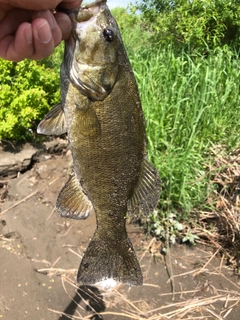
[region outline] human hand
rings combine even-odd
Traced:
[[[26,58],[31,59],[42,59],[50,55],[58,44],[63,40],[69,38],[71,31],[71,22],[69,18],[66,14],[59,12],[53,13],[53,11],[58,5],[66,9],[78,8],[83,0],[9,0],[0,0],[0,57],[1,57],[7,60],[18,62]]]

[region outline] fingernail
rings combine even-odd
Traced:
[[[50,41],[52,38],[51,30],[49,24],[47,22],[43,22],[37,29],[37,34],[39,38],[42,43],[46,43],[50,42]]]
[[[52,13],[48,10],[39,10],[41,11],[37,12],[36,16],[37,18],[41,18],[45,19],[48,23],[51,29],[53,29],[55,27],[56,23],[55,19]]]
[[[32,43],[32,30],[30,22],[26,27],[25,32],[25,38],[27,43],[30,44]]]

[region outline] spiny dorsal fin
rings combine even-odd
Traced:
[[[37,133],[47,135],[59,135],[63,134],[67,132],[67,127],[65,117],[61,103],[55,105],[47,114],[44,118],[39,124],[37,128]]]
[[[147,159],[144,159],[142,164],[138,181],[137,185],[132,196],[128,202],[128,214],[131,216],[137,216],[141,213],[145,215],[149,215],[154,209],[157,205],[159,198],[161,187],[161,183],[158,171],[154,167]]]
[[[94,212],[93,206],[91,202],[83,191],[80,185],[77,181],[74,175],[69,177],[68,181],[60,192],[57,201],[56,207],[58,212],[62,217],[76,219],[86,219],[90,213]]]

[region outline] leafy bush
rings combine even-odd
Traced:
[[[1,71],[0,78],[0,139],[7,139],[20,140],[31,139],[35,131],[37,122],[43,118],[50,108],[60,100],[59,89],[59,72],[45,66],[47,61],[38,62],[29,60],[25,60],[18,63],[14,63],[0,59],[0,66]]]
[[[139,2],[138,7],[143,13],[143,18],[152,31],[152,45],[166,44],[166,46],[173,42],[175,49],[186,50],[189,52],[197,51],[203,53],[219,46],[224,46],[225,44],[239,46],[239,35],[240,19],[239,21],[240,10],[239,1],[219,0],[196,0],[192,1],[186,0],[143,0]]]

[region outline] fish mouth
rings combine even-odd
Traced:
[[[83,6],[85,7],[80,7],[80,8],[76,17],[77,26],[77,30],[80,26],[79,25],[80,23],[82,28],[83,28],[85,23],[87,23],[87,25],[95,21],[98,15],[105,6],[106,8],[106,0],[98,0],[90,4]]]
[[[80,7],[80,10],[89,9],[96,7],[98,7],[103,4],[107,5],[106,4],[107,0],[97,0],[89,4],[84,5],[86,6]]]

